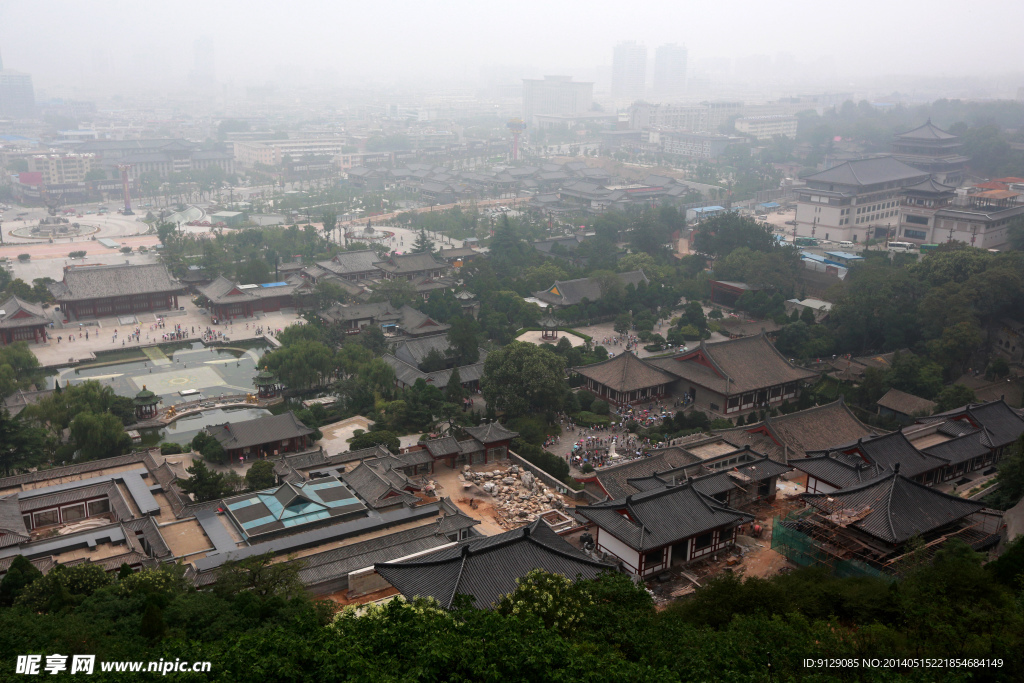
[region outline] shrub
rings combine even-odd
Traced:
[[[32,255],[25,253],[17,255],[18,260],[24,262],[29,261]]]
[[[132,247],[128,246],[125,246],[120,249],[120,252],[124,254],[128,254],[132,252]]]
[[[711,310],[708,314],[708,318],[715,319],[719,320],[723,318],[722,310],[716,307]]]
[[[160,449],[161,455],[181,454],[185,450],[180,444],[168,442],[160,443]]]
[[[591,411],[591,406],[596,400],[593,395],[586,391],[580,391],[576,393],[580,411]]]
[[[585,463],[580,470],[584,473],[590,473],[594,471],[594,467],[589,463]]]
[[[689,341],[701,339],[701,334],[696,326],[688,324],[681,327],[679,332],[684,339]]]
[[[572,416],[574,422],[578,425],[586,427],[591,427],[601,425],[605,426],[609,425],[611,421],[609,417],[605,416],[600,416],[588,411],[582,411]]]
[[[69,253],[69,258],[81,258],[85,257],[87,252],[83,250],[76,250],[78,251],[73,251]]]
[[[595,400],[592,404],[589,411],[597,415],[608,415],[609,411],[609,407],[608,403],[602,400]]]
[[[564,459],[537,446],[517,438],[512,441],[512,450],[526,460],[559,480],[566,480],[569,475],[569,465]]]
[[[731,420],[727,418],[716,418],[710,422],[710,428],[714,430],[721,429],[728,429],[734,426]]]

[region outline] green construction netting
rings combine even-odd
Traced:
[[[814,539],[798,530],[802,518],[807,515],[807,511],[800,511],[782,518],[776,517],[773,522],[771,547],[794,563],[801,566],[809,566],[821,563],[830,567],[835,575],[841,578],[867,576],[879,578],[893,578],[861,561],[853,560],[840,560],[822,550]]]

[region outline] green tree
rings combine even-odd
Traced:
[[[131,439],[125,431],[123,423],[115,415],[108,413],[81,412],[70,422],[70,433],[72,442],[80,452],[80,460],[91,460],[115,456],[131,451]]]
[[[265,460],[260,460],[253,463],[250,467],[245,476],[245,482],[247,487],[252,490],[262,490],[271,488],[276,485],[276,476],[273,463]]]
[[[368,301],[372,303],[390,302],[396,308],[413,303],[417,297],[414,287],[408,280],[401,278],[383,280],[373,285],[371,294]]]
[[[45,456],[45,431],[17,417],[12,418],[5,407],[0,406],[0,468],[6,476],[10,476],[16,469],[24,469],[38,465]]]
[[[41,383],[42,377],[38,360],[29,348],[26,342],[20,341],[8,345],[0,346],[0,399],[5,398],[19,389],[28,389],[31,385]]]
[[[447,364],[445,356],[437,349],[431,349],[424,357],[418,366],[421,371],[426,373],[435,372],[446,368]]]
[[[400,439],[393,433],[386,430],[377,430],[356,435],[350,442],[349,450],[354,451],[369,448],[379,444],[385,446],[393,453],[398,454],[400,450]]]
[[[193,495],[197,502],[204,502],[218,499],[230,493],[231,489],[227,483],[223,474],[210,470],[203,461],[197,460],[185,471],[191,476],[187,479],[179,479],[178,484],[183,491]]]
[[[538,568],[517,579],[515,590],[501,599],[496,606],[498,613],[508,616],[527,615],[540,619],[545,628],[557,633],[570,633],[575,630],[584,616],[584,610],[593,604],[593,599],[588,595],[584,584],[574,582],[561,574],[551,573]]]
[[[476,363],[479,359],[479,337],[480,327],[476,320],[468,316],[458,316],[452,319],[450,328],[447,337],[450,344],[450,357],[454,359],[456,365],[461,366]]]
[[[0,606],[9,607],[14,604],[15,600],[22,595],[26,587],[43,576],[42,572],[37,568],[23,555],[16,555],[12,561],[4,577],[0,582]]]
[[[428,237],[424,228],[421,228],[411,248],[411,253],[433,253],[433,241]]]
[[[218,573],[217,581],[214,585],[214,593],[223,596],[231,596],[245,593],[262,600],[273,598],[292,599],[305,595],[305,587],[298,577],[303,565],[302,561],[276,562],[272,552],[239,560],[226,561]]]
[[[560,409],[567,389],[564,359],[552,352],[529,343],[513,342],[507,346],[490,354],[485,361],[483,377],[481,381],[483,394],[489,408],[504,412],[510,417],[539,413],[554,412]]]
[[[936,412],[942,412],[949,411],[975,401],[975,394],[973,390],[962,384],[954,384],[945,387],[940,391],[935,400],[937,404]]]
[[[23,605],[34,612],[55,613],[81,604],[84,600],[113,581],[100,564],[84,563],[72,566],[58,565],[52,568],[46,575],[36,579],[26,586],[21,595],[16,599],[16,604]]]
[[[458,367],[453,368],[444,392],[445,398],[447,402],[458,406],[466,396],[467,392],[461,385],[462,381],[460,375]]]
[[[780,245],[773,235],[771,225],[760,223],[750,217],[744,217],[732,212],[725,212],[699,223],[693,239],[694,250],[719,257],[725,256],[742,247],[752,251],[769,252],[787,248]]]
[[[1001,499],[1006,502],[1005,508],[1011,507],[1024,497],[1024,435],[1021,435],[1000,461],[999,470],[996,480],[1000,487],[998,492]]]
[[[343,303],[348,300],[348,294],[338,283],[327,280],[322,280],[315,285],[313,293],[313,306],[316,311],[323,311],[338,303]]]
[[[324,386],[332,380],[337,368],[336,355],[328,346],[321,342],[306,340],[298,340],[264,355],[261,362],[287,386],[297,389],[303,389]]]

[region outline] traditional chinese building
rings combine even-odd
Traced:
[[[631,404],[635,402],[656,400],[671,394],[670,387],[678,380],[674,375],[640,359],[628,350],[606,361],[576,368],[576,372],[586,379],[585,388],[599,398],[615,405]]]
[[[144,384],[142,389],[133,400],[136,418],[140,420],[149,419],[155,417],[158,412],[158,408],[161,398],[153,392],[148,390]]]
[[[146,312],[178,309],[178,295],[184,291],[183,285],[171,276],[166,266],[160,264],[124,265],[65,267],[63,280],[48,286],[57,301],[66,321],[87,318],[107,317]]]
[[[16,296],[12,296],[0,305],[0,346],[7,345],[20,341],[43,343],[47,341],[47,327],[51,324],[51,320],[46,317],[42,307],[22,300]]]
[[[208,427],[207,432],[218,441],[231,460],[248,459],[253,457],[272,456],[284,453],[305,450],[311,443],[310,436],[315,430],[308,428],[290,411],[279,415],[272,415],[245,421]]]
[[[762,333],[761,334],[712,344],[701,343],[697,348],[669,358],[654,359],[646,362],[675,376],[678,380],[676,392],[685,396],[694,403],[696,408],[716,416],[734,416],[781,405],[785,401],[796,399],[802,383],[816,377],[818,373],[796,367],[780,354]]]
[[[655,489],[629,495],[624,498],[577,508],[575,512],[597,526],[596,543],[598,549],[619,559],[627,571],[636,576],[646,577],[663,572],[674,566],[684,565],[727,549],[733,545],[737,526],[753,521],[753,516],[729,507],[713,497],[702,493],[692,480],[676,485],[663,485]]]
[[[199,289],[200,295],[208,301],[211,314],[215,317],[222,320],[237,318],[253,317],[257,312],[271,312],[293,307],[301,307],[314,288],[313,284],[297,276],[292,276],[282,282],[259,284],[241,284],[220,276],[208,285]]]

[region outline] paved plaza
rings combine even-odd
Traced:
[[[182,341],[202,341],[202,332],[208,328],[224,334],[222,341],[229,342],[262,339],[264,335],[256,333],[258,328],[275,331],[306,322],[293,310],[285,309],[271,313],[260,313],[254,318],[213,325],[210,314],[190,301],[178,301],[186,310],[139,313],[129,317],[134,321],[126,324],[123,317],[103,318],[70,323],[66,326],[55,316],[55,326],[49,330],[50,339],[44,344],[29,344],[43,367],[60,366],[96,359],[96,353],[127,348],[142,348],[174,342],[162,339],[164,334],[173,332],[175,324],[189,331],[189,337]],[[141,337],[138,342],[125,339],[137,327],[141,328]],[[165,327],[161,329],[156,327],[159,319],[163,319]],[[67,338],[74,335],[74,342]]]

